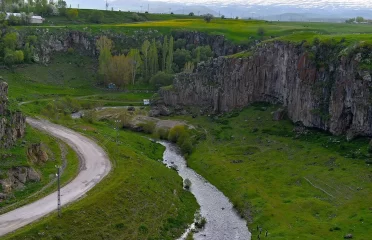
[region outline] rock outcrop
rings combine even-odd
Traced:
[[[173,86],[159,90],[165,104],[172,106],[197,106],[208,109],[214,113],[231,111],[236,108],[242,108],[254,102],[266,102],[282,104],[286,108],[288,117],[294,122],[300,122],[304,126],[317,128],[329,131],[334,134],[346,134],[351,138],[357,136],[372,136],[372,91],[371,72],[361,68],[364,59],[369,57],[370,49],[353,49],[347,53],[333,47],[319,45],[308,47],[286,43],[276,42],[260,46],[251,57],[243,58],[230,58],[220,57],[208,62],[199,64],[195,73],[181,73],[175,79]]]
[[[14,145],[14,144],[18,139],[23,137],[25,133],[25,126],[26,128],[25,118],[22,113],[12,109],[9,109],[9,102],[7,97],[8,95],[8,85],[4,82],[0,82],[0,148],[8,148]]]
[[[32,144],[28,147],[27,152],[28,160],[33,163],[39,165],[47,162],[49,158],[46,148],[43,143],[38,143],[36,144]]]
[[[7,178],[3,179],[0,180],[0,184],[2,185],[3,197],[4,198],[6,198],[6,195],[10,193],[15,190],[20,190],[24,188],[26,183],[29,182],[37,182],[41,180],[41,178],[38,172],[32,168],[30,167],[15,167],[11,169],[10,169],[7,174]]]

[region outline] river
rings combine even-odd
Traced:
[[[227,197],[215,187],[194,171],[187,167],[185,158],[180,153],[179,149],[173,144],[161,141],[159,143],[166,147],[163,157],[163,162],[169,167],[173,165],[177,166],[178,173],[184,180],[188,179],[192,182],[190,190],[195,197],[200,206],[200,214],[207,219],[207,223],[203,229],[194,235],[194,240],[246,240],[251,239],[251,234],[248,229],[245,220],[240,217]]]

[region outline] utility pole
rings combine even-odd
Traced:
[[[57,175],[56,173],[57,178],[58,190],[58,203],[57,207],[58,213],[58,217],[61,217],[61,199],[60,184],[60,171],[61,167],[57,165],[56,164],[57,171]]]

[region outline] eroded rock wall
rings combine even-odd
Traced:
[[[12,109],[9,109],[8,92],[8,85],[4,82],[0,82],[0,148],[8,148],[13,146],[16,141],[20,138],[24,136],[25,132],[26,123],[25,122],[25,118],[21,112],[16,111],[12,111]]]
[[[195,73],[182,73],[177,75],[173,86],[160,90],[160,94],[165,104],[172,106],[197,106],[208,109],[212,112],[225,112],[246,106],[251,103],[259,101],[283,104],[287,109],[289,118],[294,122],[301,122],[304,126],[317,128],[329,131],[334,134],[347,134],[349,138],[359,135],[364,136],[372,136],[372,84],[370,71],[361,70],[360,64],[363,59],[363,53],[355,53],[340,55],[338,49],[315,47],[311,50],[300,45],[276,42],[264,45],[258,48],[252,56],[245,58],[230,58],[220,57],[208,62],[199,64]]]

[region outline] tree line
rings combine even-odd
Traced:
[[[209,46],[195,46],[192,44],[187,44],[185,39],[178,39],[176,42],[173,37],[166,36],[161,40],[144,40],[139,50],[135,48],[123,50],[115,51],[114,42],[106,36],[101,36],[96,42],[96,46],[99,53],[99,67],[98,74],[100,83],[107,85],[114,84],[118,88],[124,88],[129,85],[142,84],[158,87],[171,84],[173,78],[173,74],[183,71],[188,72],[192,72],[199,61],[204,61],[213,56],[213,52]],[[112,53],[116,51],[117,55]]]

